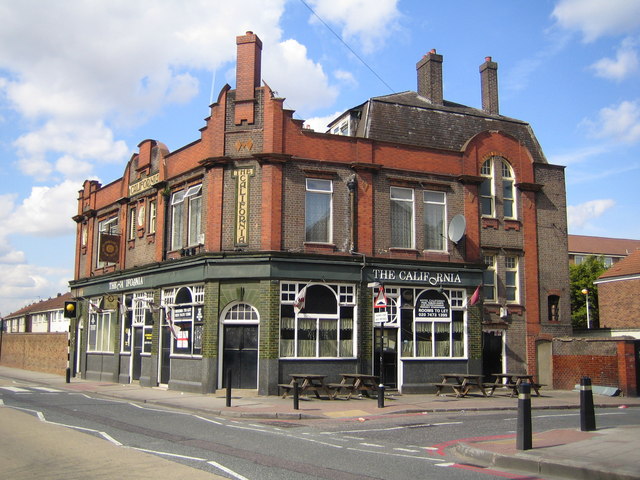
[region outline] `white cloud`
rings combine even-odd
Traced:
[[[347,71],[341,70],[336,70],[333,75],[337,79],[343,83],[348,85],[351,87],[357,87],[358,83],[356,79],[352,73]]]
[[[611,199],[601,199],[589,201],[575,206],[568,205],[567,209],[569,228],[580,228],[585,226],[592,220],[601,216],[609,209],[615,205],[615,201]]]
[[[344,113],[343,111],[337,111],[335,113],[320,117],[315,117],[309,118],[305,120],[305,126],[317,132],[322,133],[326,133],[328,124]]]
[[[15,145],[21,157],[18,165],[22,173],[43,181],[56,173],[68,173],[66,155],[85,162],[84,171],[95,162],[126,160],[130,151],[114,132],[120,128],[140,125],[167,105],[188,102],[197,94],[200,86],[195,75],[199,72],[218,68],[235,57],[235,36],[249,29],[255,30],[265,43],[280,41],[281,31],[278,24],[286,0],[244,0],[237,2],[211,2],[207,0],[168,0],[160,5],[154,0],[95,2],[41,2],[37,0],[24,0],[18,3],[0,0],[0,92],[9,107],[28,122],[30,131],[17,139]]]
[[[604,35],[618,35],[632,32],[640,28],[640,3],[636,0],[560,0],[551,14],[562,28],[581,31],[586,42],[591,42]]]
[[[619,105],[611,107],[606,107],[600,110],[597,120],[583,120],[583,125],[590,129],[594,136],[600,138],[609,138],[626,143],[634,143],[640,140],[640,101],[623,101]]]
[[[400,14],[397,8],[398,0],[377,0],[374,4],[369,0],[311,0],[310,3],[317,15],[327,22],[342,25],[342,38],[346,41],[356,38],[360,43],[364,53],[370,53],[379,48],[398,27],[398,22]],[[313,14],[310,19],[313,24],[318,22],[317,17]]]
[[[266,83],[274,90],[278,92],[286,93],[286,107],[296,110],[302,116],[315,109],[326,107],[334,103],[339,90],[329,84],[328,78],[320,64],[313,61],[307,57],[307,48],[295,40],[289,39],[271,47],[269,55],[263,57],[263,77]]]
[[[5,279],[10,278],[11,282],[0,282],[0,311],[2,315],[6,315],[36,301],[43,300],[64,292],[68,291],[68,281],[71,274],[70,270],[34,266],[26,264],[10,265],[0,263],[0,276]]]
[[[15,234],[25,234],[48,237],[75,233],[75,224],[70,218],[77,213],[77,199],[81,184],[68,180],[52,187],[41,186],[32,187],[30,196],[26,198],[9,214],[0,218],[0,225],[3,231]]]
[[[640,63],[635,48],[635,41],[630,38],[625,39],[617,50],[615,59],[607,58],[603,58],[594,63],[591,67],[595,72],[597,76],[618,81],[622,80],[639,70]]]
[[[559,154],[554,154],[548,155],[549,163],[556,165],[569,165],[582,163],[595,156],[597,156],[610,151],[610,147],[603,145],[596,146],[593,146],[581,148],[570,152]]]

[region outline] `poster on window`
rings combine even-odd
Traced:
[[[178,332],[178,336],[176,339],[176,347],[179,349],[188,349],[189,347],[189,330],[179,330]]]
[[[445,294],[433,289],[422,291],[416,300],[415,309],[415,319],[442,320],[451,321],[451,311],[450,304]]]

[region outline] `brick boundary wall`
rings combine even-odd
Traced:
[[[576,384],[580,384],[580,379],[584,376],[591,378],[593,385],[619,388],[624,396],[638,396],[637,374],[638,370],[638,362],[635,357],[636,345],[637,340],[615,339],[555,338],[553,342],[553,388],[563,390],[572,390]]]
[[[67,368],[67,333],[17,333],[9,334],[3,333],[2,340],[0,363],[3,366],[60,375],[64,376]]]

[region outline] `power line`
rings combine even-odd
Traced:
[[[301,3],[310,10],[313,15],[318,18],[321,23],[353,54],[366,68],[370,70],[373,75],[381,81],[392,93],[396,93],[365,61],[344,41],[342,37],[333,30],[304,0],[300,0]]]

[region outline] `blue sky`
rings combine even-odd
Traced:
[[[197,139],[211,102],[226,82],[235,87],[235,37],[250,29],[263,40],[263,80],[287,100],[285,105],[318,130],[333,116],[374,96],[416,89],[415,63],[433,47],[443,56],[444,99],[480,108],[479,67],[489,55],[499,66],[500,114],[529,121],[550,163],[566,165],[569,233],[640,239],[640,223],[638,219],[640,163],[640,0],[437,1],[419,0],[241,0],[230,2],[183,0],[59,0],[55,2],[0,0],[0,262],[0,314],[7,314],[27,304],[66,291],[73,275],[75,198],[85,178],[97,179],[105,184],[119,178],[139,142],[150,137],[174,150]]]

